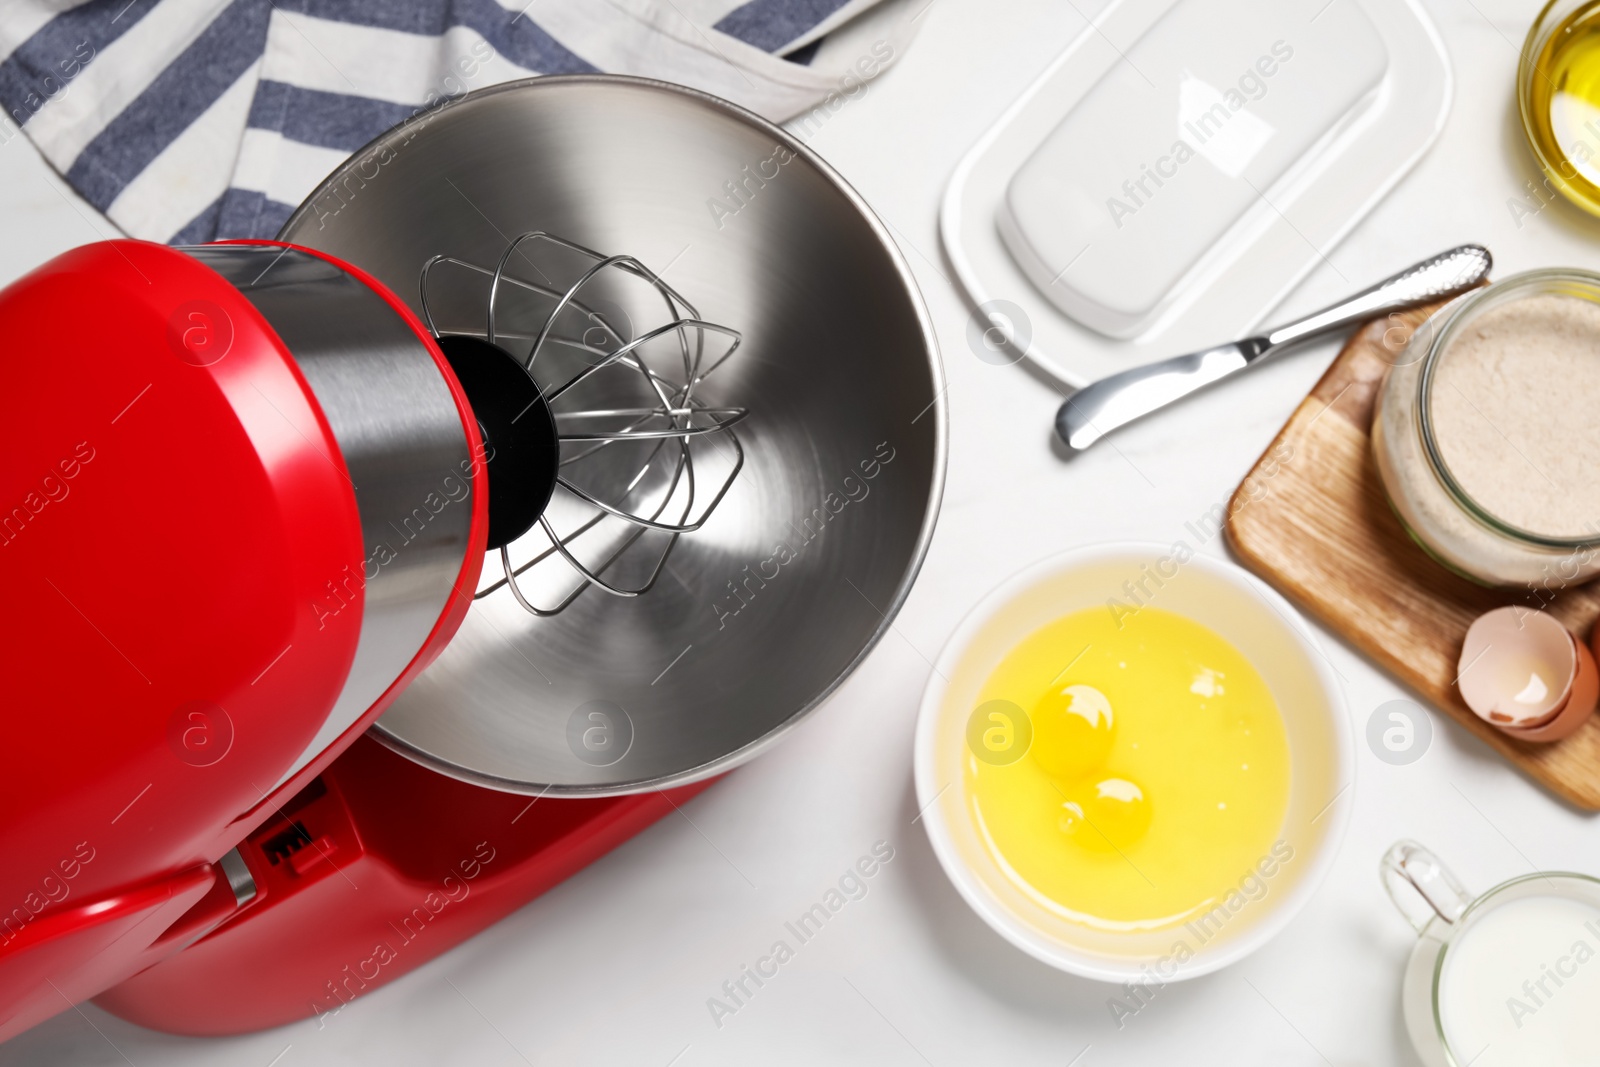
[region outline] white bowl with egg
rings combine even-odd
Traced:
[[[1182,541],[1177,545],[1122,543],[1085,547],[1045,559],[1010,578],[976,606],[946,643],[924,694],[914,745],[914,772],[920,815],[940,863],[963,898],[997,933],[1025,952],[1064,971],[1107,982],[1165,983],[1204,975],[1243,958],[1279,933],[1306,904],[1332,865],[1352,810],[1354,762],[1351,730],[1338,678],[1308,625],[1285,599],[1237,566],[1199,554]],[[1239,871],[1238,881],[1215,886],[1216,907],[1176,925],[1112,929],[1076,921],[1022,879],[990,839],[969,798],[968,726],[987,680],[1008,653],[1042,628],[1073,613],[1131,603],[1130,598],[1201,625],[1236,649],[1265,683],[1282,719],[1288,759],[1287,801],[1278,837],[1257,862]]]

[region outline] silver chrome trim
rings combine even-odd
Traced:
[[[217,862],[217,866],[226,878],[235,898],[236,905],[241,907],[254,899],[258,891],[257,886],[239,850],[235,848],[226,854]]]
[[[380,294],[333,264],[307,252],[275,245],[211,245],[180,249],[227,279],[262,315],[293,356],[333,432],[354,490],[362,528],[364,560],[361,574],[329,574],[326,601],[306,609],[334,614],[344,610],[349,591],[365,590],[359,642],[344,688],[316,735],[277,784],[281,784],[306,765],[371,708],[418,654],[440,618],[462,569],[470,539],[473,506],[470,443],[449,384],[421,338]]]

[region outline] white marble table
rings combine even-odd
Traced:
[[[1374,872],[1379,854],[1400,835],[1428,842],[1475,888],[1539,867],[1600,870],[1600,829],[1517,774],[1463,731],[1439,717],[1427,756],[1408,767],[1384,765],[1359,741],[1354,822],[1332,877],[1284,936],[1236,968],[1167,989],[1119,1031],[1105,1006],[1110,989],[1054,972],[1011,948],[970,913],[941,874],[915,816],[908,757],[916,707],[934,656],[965,610],[1020,565],[1062,548],[1110,539],[1168,540],[1230,492],[1333,355],[1332,344],[1301,353],[1119,436],[1117,444],[1065,463],[1048,443],[1058,393],[1027,370],[982,363],[966,346],[967,307],[946,279],[934,221],[943,186],[959,155],[1085,22],[1072,4],[1042,0],[934,0],[903,63],[832,116],[812,141],[873,204],[898,235],[937,323],[950,382],[951,456],[943,514],[920,580],[894,628],[854,677],[785,744],[498,926],[328,1019],[230,1040],[189,1040],[141,1030],[91,1006],[61,1015],[0,1048],[0,1065],[377,1064],[795,1064],[1366,1065],[1415,1064],[1400,1022],[1397,986],[1412,934],[1384,897]],[[1306,310],[1342,295],[1349,279],[1374,279],[1422,255],[1469,239],[1490,245],[1503,272],[1547,265],[1600,264],[1600,224],[1559,203],[1518,224],[1505,203],[1535,175],[1520,142],[1512,87],[1518,47],[1538,0],[1426,0],[1457,69],[1456,102],[1444,135],[1426,159],[1291,298],[1285,310]],[[0,280],[110,231],[18,138],[0,148]],[[864,899],[850,904],[735,1016],[715,1026],[705,1002],[878,840],[895,850]],[[1324,633],[1358,733],[1378,704],[1407,694],[1334,636]]]

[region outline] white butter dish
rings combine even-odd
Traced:
[[[973,305],[1005,304],[994,324],[1041,366],[1073,386],[1181,351],[1235,338],[1249,332],[1415,162],[1436,137],[1450,106],[1451,74],[1441,42],[1413,0],[1114,0],[967,154],[952,179],[941,214],[941,237]]]

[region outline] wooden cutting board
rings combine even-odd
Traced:
[[[1541,600],[1529,590],[1483,588],[1453,574],[1427,556],[1411,539],[1389,507],[1371,452],[1369,432],[1377,394],[1389,365],[1399,357],[1406,339],[1430,308],[1366,325],[1350,341],[1235,493],[1227,525],[1230,541],[1245,564],[1546,787],[1581,808],[1600,811],[1600,714],[1565,741],[1542,745],[1514,741],[1476,717],[1462,701],[1454,685],[1462,639],[1471,620],[1491,608],[1512,603],[1536,608]],[[1547,609],[1586,641],[1600,610],[1600,593],[1592,583],[1559,592]],[[1358,714],[1355,727],[1361,731],[1366,718]]]

